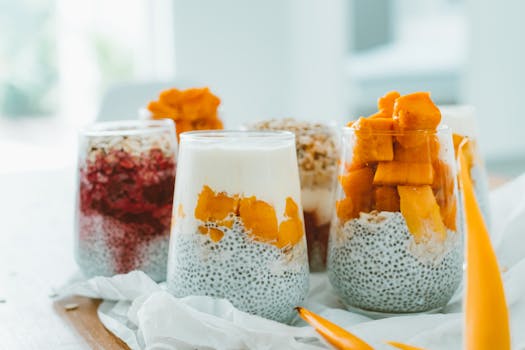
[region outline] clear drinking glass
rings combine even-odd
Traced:
[[[284,132],[211,131],[181,133],[178,174],[174,202],[174,210],[167,279],[168,290],[178,297],[193,295],[206,295],[228,299],[239,309],[271,319],[283,322],[289,322],[294,315],[294,307],[302,302],[308,290],[308,264],[302,210],[300,200],[300,190],[293,134]]]
[[[297,120],[289,118],[256,122],[245,127],[250,130],[272,130],[289,131],[295,134],[295,139],[301,187],[301,196],[305,225],[310,270],[313,272],[326,271],[327,249],[331,219],[334,208],[334,194],[338,157],[338,136],[335,128],[325,124]]]
[[[329,243],[328,272],[330,281],[345,304],[351,309],[373,316],[381,316],[391,314],[429,312],[438,310],[445,306],[459,285],[462,275],[463,251],[462,231],[458,224],[458,208],[456,170],[451,132],[447,127],[441,127],[436,131],[408,131],[401,133],[394,131],[369,131],[348,127],[344,130],[335,213]]]
[[[484,161],[479,150],[478,143],[478,134],[474,107],[467,105],[445,105],[439,107],[441,111],[443,125],[447,125],[452,131],[453,135],[453,139],[456,155],[460,143],[466,136],[468,139],[468,146],[465,150],[470,169],[470,174],[474,187],[475,194],[487,226],[490,227],[491,222],[490,213],[489,190],[487,173]]]
[[[79,186],[77,196],[75,253],[77,262],[83,273],[88,276],[108,276],[127,272],[137,269],[145,272],[157,281],[165,281],[176,167],[176,141],[173,122],[169,120],[157,121],[132,121],[97,123],[80,131],[79,164]]]

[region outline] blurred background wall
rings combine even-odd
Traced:
[[[37,154],[40,162],[48,163],[46,156],[54,154],[54,161],[71,156],[73,147],[62,147],[74,142],[74,128],[96,119],[127,119],[136,117],[138,109],[154,98],[159,89],[171,86],[210,86],[223,100],[222,115],[231,128],[254,119],[289,116],[305,119],[343,121],[373,112],[377,97],[392,89],[405,93],[419,90],[430,91],[437,104],[472,103],[477,109],[481,147],[492,171],[514,175],[525,170],[525,120],[522,116],[521,101],[524,94],[525,24],[520,17],[525,11],[525,2],[518,0],[499,2],[484,0],[222,0],[93,0],[88,2],[76,0],[0,0],[0,161],[7,158],[12,161]],[[12,149],[25,153],[23,157],[13,154]]]

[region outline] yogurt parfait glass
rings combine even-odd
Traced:
[[[328,271],[329,278],[337,293],[349,309],[375,317],[381,317],[396,314],[434,312],[445,306],[456,290],[462,277],[463,251],[463,241],[458,223],[458,210],[456,170],[451,132],[446,126],[431,130],[396,130],[393,118],[362,118],[344,129],[337,190],[336,211],[333,221],[329,244]]]
[[[80,131],[79,153],[78,186],[75,227],[75,252],[76,260],[82,272],[87,276],[109,276],[128,272],[134,270],[141,270],[157,281],[165,281],[176,167],[176,151],[177,145],[173,123],[170,119],[156,121],[131,121],[96,123]]]
[[[301,198],[305,223],[305,229],[307,241],[309,264],[311,272],[326,271],[327,249],[331,220],[334,209],[334,194],[338,157],[338,136],[334,127],[321,123],[301,121],[290,118],[262,121],[248,125],[247,129],[258,130],[278,130],[294,132],[296,139],[296,148],[301,188]]]
[[[289,322],[295,314],[294,308],[302,302],[307,293],[309,276],[304,225],[300,197],[300,189],[293,133],[286,132],[213,131],[195,131],[181,134],[179,160],[180,164],[175,193],[172,232],[168,262],[167,288],[174,296],[205,295],[227,299],[235,306],[244,311],[281,322]]]

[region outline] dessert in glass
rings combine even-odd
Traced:
[[[394,314],[432,312],[445,306],[457,288],[462,277],[463,241],[457,215],[458,204],[455,160],[451,132],[445,127],[439,127],[440,112],[427,93],[417,93],[401,96],[395,91],[379,99],[379,112],[367,118],[361,117],[344,130],[341,160],[339,170],[336,209],[329,242],[328,271],[329,279],[344,303],[352,310],[378,317]]]
[[[263,121],[247,126],[248,129],[259,130],[282,130],[294,132],[296,139],[296,148],[301,187],[301,201],[304,215],[310,270],[314,272],[326,270],[327,247],[331,221],[334,208],[334,193],[338,156],[337,138],[334,128],[324,124],[304,121],[298,121],[291,118],[285,119]]]
[[[168,89],[161,92],[157,101],[151,101],[148,105],[146,110],[140,110],[139,113],[142,118],[156,119],[170,119],[174,121],[176,128],[177,139],[180,140],[180,134],[183,132],[197,130],[210,130],[223,129],[223,124],[219,116],[218,112],[221,101],[218,97],[211,92],[209,88],[193,88],[182,90],[175,88]]]
[[[301,303],[307,294],[309,273],[302,210],[300,200],[300,190],[293,133],[287,132],[213,131],[185,132],[181,136],[179,159],[180,169],[177,175],[167,281],[168,290],[177,297],[193,295],[205,295],[227,299],[235,306],[244,311],[281,322],[289,322],[295,314],[294,308]]]
[[[79,151],[79,186],[77,195],[75,256],[81,271],[87,276],[109,276],[128,272],[137,269],[143,271],[156,281],[165,281],[176,167],[176,141],[173,122],[169,120],[97,123],[81,131]]]
[[[452,130],[455,153],[457,159],[459,146],[464,139],[467,144],[465,151],[469,169],[469,173],[474,186],[475,195],[487,225],[490,229],[490,209],[488,179],[484,162],[479,151],[477,139],[477,127],[474,107],[466,105],[446,105],[440,107],[442,115],[442,124],[446,125]]]

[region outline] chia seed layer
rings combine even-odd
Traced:
[[[232,229],[221,227],[224,231],[224,235],[220,241],[214,243],[208,236],[199,233],[189,234],[175,233],[172,238],[167,280],[168,290],[178,297],[193,295],[205,295],[227,299],[238,308],[244,311],[281,322],[289,322],[295,315],[294,307],[298,306],[304,299],[308,291],[309,275],[305,246],[302,242],[291,248],[280,249],[270,244],[253,241],[246,233],[240,221],[236,219]]]
[[[457,233],[448,230],[446,242],[432,240],[417,244],[409,231],[401,213],[382,212],[378,214],[361,214],[360,218],[347,221],[344,225],[335,227],[330,238],[328,262],[329,279],[340,296],[347,305],[367,311],[387,313],[410,313],[430,311],[445,306],[459,285],[462,275],[463,252],[462,241]]]
[[[131,227],[127,224],[123,224],[118,220],[105,216],[95,214],[90,216],[83,216],[79,218],[80,229],[83,233],[83,239],[77,239],[76,260],[83,273],[87,276],[110,276],[138,269],[143,271],[156,281],[163,281],[166,277],[167,255],[169,244],[169,232],[159,235],[127,235],[130,229],[145,233],[149,230],[146,224],[136,224]],[[127,266],[124,270],[119,266]],[[108,244],[108,241],[118,243]],[[130,255],[130,248],[134,253]],[[119,265],[114,263],[119,260]]]
[[[77,232],[76,255],[79,266],[84,274],[90,277],[97,275],[109,276],[141,269],[157,281],[165,280],[175,176],[174,131],[170,129],[171,134],[153,133],[124,136],[99,136],[88,138],[83,148],[86,154],[81,154],[77,216]]]

